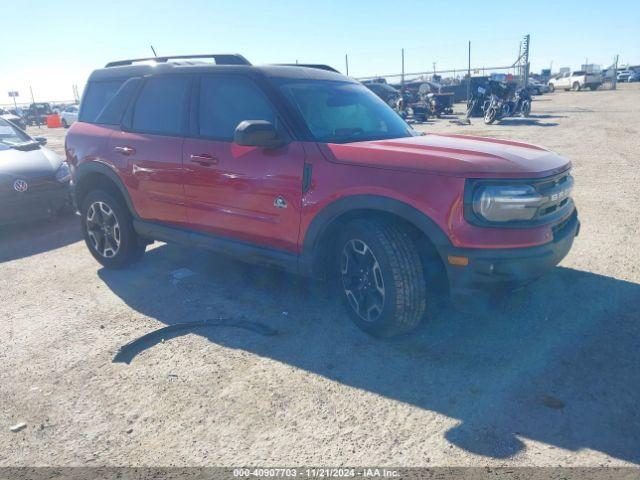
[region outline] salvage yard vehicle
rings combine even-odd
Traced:
[[[0,118],[10,122],[11,123],[24,131],[26,129],[26,125],[22,117],[7,110],[0,108]]]
[[[528,117],[531,111],[531,105],[532,99],[527,88],[517,88],[514,93],[515,84],[505,84],[498,82],[499,88],[494,88],[490,95],[488,104],[484,108],[484,120],[486,124],[491,124],[495,121],[508,117],[517,115]]]
[[[49,103],[32,103],[25,112],[24,118],[26,125],[30,125],[37,126],[46,124],[46,117],[54,113]]]
[[[338,73],[295,66],[253,66],[240,55],[209,55],[216,63],[198,63],[198,57],[160,57],[112,62],[90,74],[78,118],[66,135],[66,155],[71,168],[85,242],[93,257],[107,268],[124,268],[140,258],[151,241],[160,240],[220,251],[246,262],[270,265],[305,275],[333,280],[350,317],[365,331],[382,338],[411,330],[432,313],[435,295],[444,286],[456,305],[467,305],[490,294],[520,287],[552,269],[569,251],[580,227],[572,196],[571,162],[543,148],[519,142],[460,135],[419,135],[379,98],[360,83]]]
[[[361,83],[383,100],[388,105],[393,109],[397,109],[398,107],[401,96],[399,91],[394,88],[386,83],[373,81],[366,81]]]
[[[598,89],[603,83],[602,74],[594,72],[592,73],[582,70],[581,71],[567,72],[563,73],[549,80],[548,85],[551,91],[552,92],[559,89],[578,91],[587,88],[593,91]]]
[[[60,114],[61,125],[65,128],[67,128],[77,120],[78,114],[79,109],[77,105],[70,105],[63,110]]]
[[[46,144],[46,139],[38,137],[33,138],[7,121],[0,119],[0,225],[9,224],[49,217],[66,210],[71,206],[70,171],[63,159],[50,150],[42,147]]]

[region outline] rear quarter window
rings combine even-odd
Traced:
[[[103,109],[114,96],[126,79],[116,79],[118,80],[100,81],[88,82],[82,101],[78,120],[82,122],[95,123],[98,116]]]
[[[131,78],[122,84],[118,90],[97,116],[95,123],[109,125],[119,125],[134,95],[138,89],[141,82],[141,78]]]

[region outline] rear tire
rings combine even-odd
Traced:
[[[123,268],[139,260],[145,252],[146,244],[142,241],[133,228],[132,217],[126,205],[115,195],[111,192],[103,190],[93,190],[87,194],[82,203],[80,211],[83,235],[87,246],[95,259],[104,266],[111,269]]]
[[[356,220],[346,226],[342,232],[336,250],[337,284],[340,290],[343,303],[353,321],[364,331],[376,337],[383,338],[394,336],[411,330],[417,326],[426,314],[426,285],[422,263],[415,245],[407,230],[396,224],[375,220]]]

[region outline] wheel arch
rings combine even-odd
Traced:
[[[314,218],[305,233],[299,262],[299,269],[302,274],[318,277],[324,276],[323,268],[327,263],[327,255],[330,251],[338,231],[341,226],[357,218],[382,218],[404,222],[418,231],[440,257],[441,247],[451,246],[449,239],[439,226],[430,217],[414,207],[402,201],[393,198],[375,195],[354,195],[339,199],[325,206]]]
[[[137,217],[136,213],[127,190],[121,179],[113,169],[105,164],[96,161],[93,161],[79,165],[74,172],[74,195],[77,206],[80,208],[83,200],[88,193],[93,189],[102,187],[110,190],[119,195],[126,205],[133,216]]]

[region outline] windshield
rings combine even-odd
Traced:
[[[0,118],[0,148],[9,148],[18,145],[31,142],[33,141],[28,135],[12,125],[12,124],[5,120]]]
[[[348,82],[311,80],[304,80],[281,84],[280,89],[302,116],[308,128],[316,141],[331,143],[344,143],[414,136],[416,133],[383,101],[363,85]]]

